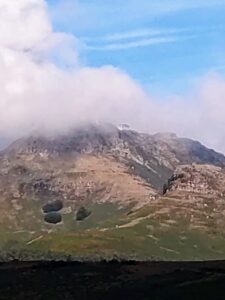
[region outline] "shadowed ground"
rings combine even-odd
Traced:
[[[89,263],[63,262],[37,263],[33,262],[25,263],[19,262],[7,263],[0,265],[0,299],[46,299],[50,300],[65,299],[77,300],[94,299],[115,299],[119,300],[146,299],[193,299],[213,299],[215,300],[224,299],[225,289],[225,261],[218,261],[216,262],[152,262],[147,263],[139,262],[113,262]]]

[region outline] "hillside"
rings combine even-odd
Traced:
[[[72,131],[64,135],[53,137],[44,137],[37,134],[14,142],[0,154],[0,235],[2,259],[13,257],[55,257],[68,256],[84,258],[115,257],[130,257],[140,259],[200,259],[225,258],[225,240],[221,232],[224,226],[223,214],[224,206],[225,156],[203,146],[199,142],[177,137],[173,134],[162,134],[150,135],[129,130],[120,130],[109,124],[105,125],[89,125]]]

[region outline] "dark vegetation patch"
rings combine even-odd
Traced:
[[[81,221],[85,219],[89,216],[91,215],[91,211],[82,206],[82,207],[79,208],[76,214],[76,219],[77,221]]]
[[[45,214],[44,218],[45,222],[52,224],[56,224],[61,222],[62,221],[62,217],[60,213],[54,212],[50,212],[46,214]]]
[[[43,212],[46,213],[52,212],[56,212],[60,211],[63,207],[63,202],[60,200],[55,200],[57,201],[50,202],[46,204],[42,207]]]

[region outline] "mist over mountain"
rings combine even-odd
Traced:
[[[85,65],[79,57],[85,47],[77,37],[71,34],[54,30],[49,17],[47,1],[41,0],[31,0],[9,1],[5,0],[0,3],[1,16],[0,25],[0,63],[1,67],[0,82],[0,139],[15,139],[27,135],[36,130],[52,134],[59,134],[67,131],[83,123],[92,122],[107,122],[115,124],[128,123],[136,130],[152,134],[156,132],[167,131],[175,132],[181,136],[197,139],[210,147],[220,151],[225,151],[224,140],[224,116],[225,112],[224,99],[225,84],[223,78],[218,74],[213,72],[206,74],[198,80],[198,84],[184,96],[172,95],[165,99],[157,99],[146,93],[145,89],[125,71],[111,65],[104,65],[95,68]]]

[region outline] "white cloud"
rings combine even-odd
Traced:
[[[1,46],[12,48],[16,50],[33,49],[42,45],[51,34],[51,27],[48,18],[46,8],[46,4],[41,0],[15,0],[7,1],[1,0],[0,5],[0,18],[1,22],[0,31],[0,36]]]
[[[125,114],[125,108],[128,103],[137,105],[144,94],[140,87],[122,72],[112,67],[104,67],[99,69],[83,68],[76,67],[67,71],[58,67],[48,60],[48,55],[58,54],[57,62],[59,58],[64,61],[64,54],[71,53],[77,56],[76,49],[72,48],[73,38],[65,34],[53,32],[47,14],[47,8],[43,0],[20,0],[13,5],[6,0],[0,5],[0,14],[4,14],[4,18],[0,19],[0,61],[0,136],[22,135],[39,127],[52,131],[66,129],[84,121],[102,119],[107,120],[112,113],[115,122],[120,112]],[[65,61],[68,62],[68,54]],[[72,43],[67,42],[72,39]],[[60,53],[59,49],[64,49]],[[29,29],[27,33],[25,28]]]
[[[167,33],[167,30],[158,29],[148,28],[141,28],[143,29],[139,29],[125,32],[121,32],[111,33],[113,34],[97,37],[90,37],[82,38],[86,41],[97,41],[95,40],[107,42],[118,41],[136,38],[140,38],[152,36],[154,37],[155,36],[160,35],[165,32]]]
[[[90,50],[100,51],[113,50],[121,50],[134,48],[143,47],[165,43],[169,43],[178,41],[183,39],[187,39],[193,37],[193,33],[188,35],[183,33],[194,31],[189,28],[171,29],[164,29],[142,28],[144,29],[139,29],[131,31],[124,32],[118,33],[113,33],[108,35],[97,37],[85,37],[81,39],[87,43],[86,48]]]
[[[134,41],[121,43],[112,43],[104,45],[96,46],[87,46],[87,49],[92,50],[102,51],[109,50],[124,50],[134,48],[143,47],[165,43],[170,43],[178,41],[181,38],[174,36],[170,36],[172,37],[164,37],[150,38],[142,39]]]
[[[115,32],[110,34],[99,36],[87,36],[82,37],[82,40],[88,43],[93,43],[93,42],[97,43],[118,42],[129,42],[133,40],[148,38],[164,37],[179,36],[181,37],[186,35],[187,34],[198,34],[200,35],[205,34],[211,32],[215,32],[219,30],[224,29],[224,27],[218,26],[198,27],[194,27],[172,28],[153,28],[155,27],[149,28],[141,28],[133,30],[121,32]]]
[[[63,57],[65,59],[69,52],[68,64],[72,62],[75,64],[77,61],[77,54],[74,47],[77,41],[73,36],[63,33],[57,33],[53,32],[47,11],[47,6],[44,0],[9,0],[11,1],[1,0],[0,3],[0,45],[1,49],[9,49],[15,53],[19,51],[30,53],[34,57],[35,55],[37,59],[44,58],[44,56],[52,56],[59,59]]]
[[[216,32],[224,28],[220,26],[205,26],[203,27],[195,27],[172,28],[168,29],[164,28],[143,28],[129,31],[121,32],[117,32],[105,35],[99,36],[82,37],[81,39],[86,43],[86,49],[98,51],[115,50],[131,49],[132,48],[143,47],[165,43],[168,43],[182,41],[193,38],[200,37],[211,34]]]
[[[173,97],[170,101],[155,101],[145,94],[142,88],[124,72],[111,66],[107,66],[100,68],[79,67],[79,61],[71,70],[61,69],[49,60],[49,56],[55,55],[66,64],[74,64],[78,56],[76,39],[66,34],[53,32],[48,16],[46,4],[41,0],[10,0],[0,0],[0,64],[0,136],[5,138],[22,136],[40,127],[45,132],[58,132],[75,126],[81,122],[90,121],[105,121],[117,123],[125,122],[138,129],[149,132],[162,131],[174,131],[178,134],[196,138],[217,149],[225,151],[225,123],[224,119],[225,113],[225,81],[215,74],[209,75],[202,79],[198,88],[186,99],[178,99]]]

